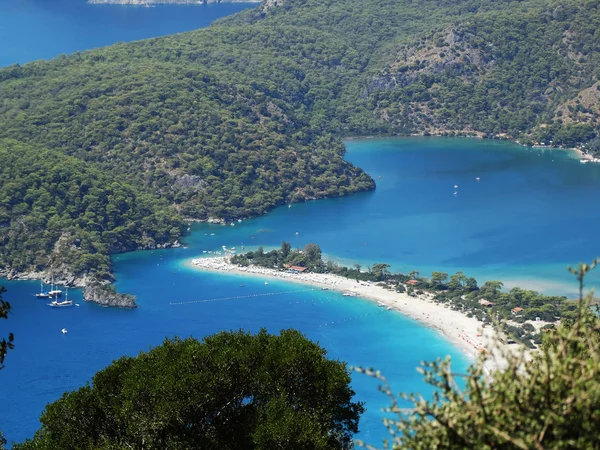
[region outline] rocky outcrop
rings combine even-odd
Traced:
[[[0,268],[0,278],[5,278],[8,280],[43,280],[45,284],[49,284],[53,283],[57,285],[75,287],[86,287],[92,280],[88,274],[79,275],[79,276],[74,275],[65,267],[61,268],[57,268],[38,271],[32,271],[22,272],[8,268]]]
[[[84,300],[94,302],[100,305],[110,307],[131,308],[137,308],[136,297],[129,294],[118,294],[112,285],[105,285],[95,282],[87,286],[86,287],[83,294]]]

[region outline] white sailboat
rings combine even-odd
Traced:
[[[43,287],[44,285],[43,280],[40,280],[40,293],[34,295],[38,298],[50,298],[50,294],[46,292],[44,292]]]
[[[66,289],[66,295],[65,300],[61,301],[56,300],[56,299],[50,303],[48,305],[52,307],[66,307],[73,306],[73,302],[70,300],[68,300],[68,286]]]

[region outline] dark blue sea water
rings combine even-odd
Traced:
[[[21,64],[40,59],[49,59],[58,55],[71,53],[108,45],[118,42],[138,40],[197,29],[207,26],[217,19],[256,5],[256,3],[231,3],[200,5],[158,5],[153,7],[112,5],[89,5],[86,0],[1,0],[0,5],[0,67],[17,63]]]
[[[436,333],[397,313],[388,312],[367,301],[287,283],[214,274],[196,272],[188,262],[206,250],[218,250],[223,246],[278,246],[284,238],[297,247],[315,241],[329,254],[350,263],[388,262],[400,270],[462,269],[469,275],[540,287],[547,291],[572,293],[574,286],[564,268],[580,260],[586,261],[600,254],[592,228],[600,216],[592,201],[600,195],[600,167],[580,164],[569,152],[526,149],[510,143],[463,139],[409,138],[349,141],[347,158],[377,178],[377,191],[341,198],[284,206],[263,217],[229,225],[197,225],[186,239],[187,249],[135,252],[114,257],[119,290],[138,295],[140,308],[133,311],[107,309],[81,302],[79,307],[55,311],[33,297],[38,288],[38,282],[9,282],[7,297],[15,309],[9,320],[0,325],[0,336],[11,330],[16,334],[17,348],[8,355],[6,368],[0,373],[0,424],[9,440],[23,440],[38,428],[37,418],[46,403],[57,399],[62,392],[82,386],[97,371],[121,355],[131,355],[161,342],[165,336],[203,336],[221,330],[242,328],[255,331],[264,326],[273,332],[289,327],[298,328],[327,348],[331,357],[382,370],[396,391],[428,392],[415,370],[420,361],[451,354],[459,372],[465,369],[467,358]],[[359,399],[366,401],[368,410],[361,423],[360,437],[378,445],[385,436],[379,409],[387,404],[373,381],[357,374],[352,381]],[[212,301],[182,305],[169,304],[197,300]]]

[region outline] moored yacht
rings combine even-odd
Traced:
[[[48,292],[44,292],[43,287],[43,280],[40,280],[40,293],[35,294],[36,297],[38,298],[42,298],[47,299],[45,298],[50,298],[50,294]]]
[[[70,300],[68,300],[68,288],[67,288],[65,300],[61,301],[59,301],[56,299],[50,303],[49,302],[48,306],[55,307],[66,307],[73,306],[73,302]],[[62,295],[62,291],[60,291],[61,293]]]

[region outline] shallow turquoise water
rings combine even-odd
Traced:
[[[200,5],[159,5],[149,8],[139,6],[117,5],[89,5],[86,0],[2,0],[0,4],[0,68],[16,63],[21,64],[40,59],[49,59],[59,55],[105,46],[118,42],[126,42],[193,30],[207,26],[217,19],[257,5],[252,3],[231,3]]]
[[[218,250],[223,246],[278,246],[284,238],[298,247],[312,241],[320,244],[325,252],[352,263],[389,262],[399,270],[463,269],[467,274],[541,286],[550,291],[570,293],[574,289],[564,266],[597,256],[598,246],[591,228],[599,217],[593,201],[600,193],[600,168],[577,163],[568,152],[525,149],[509,143],[462,139],[413,138],[349,141],[347,158],[377,178],[377,190],[345,198],[295,204],[233,226],[197,225],[185,240],[189,248],[124,254],[115,257],[118,289],[138,295],[140,308],[133,311],[107,309],[81,302],[81,307],[55,311],[34,298],[38,282],[9,282],[7,298],[15,308],[10,320],[0,325],[0,336],[10,329],[16,334],[17,348],[9,354],[0,389],[0,424],[9,440],[22,440],[38,428],[37,419],[46,402],[57,399],[63,391],[79,387],[114,358],[159,344],[167,336],[203,336],[221,330],[242,328],[255,331],[264,326],[273,332],[289,327],[298,328],[327,348],[331,357],[380,369],[391,382],[394,391],[427,391],[415,369],[419,362],[450,354],[461,372],[469,361],[435,332],[399,314],[386,311],[367,301],[285,283],[198,272],[188,267],[189,260],[207,250]],[[361,422],[361,437],[376,444],[386,436],[379,409],[388,403],[371,380],[357,374],[352,380],[359,399],[366,401],[368,410]],[[169,304],[199,300],[211,301],[181,305]],[[70,331],[65,336],[59,331],[65,326]]]
[[[377,190],[344,198],[323,200],[280,208],[263,217],[227,227],[201,225],[190,239],[194,246],[217,251],[222,245],[279,246],[282,240],[288,240],[296,247],[310,242],[320,243],[323,251],[350,265],[358,262],[364,267],[375,262],[387,262],[396,270],[408,271],[416,269],[427,275],[433,270],[453,272],[460,270],[481,280],[500,279],[508,286],[518,285],[571,296],[576,290],[573,278],[566,270],[566,266],[589,261],[600,254],[600,246],[592,228],[600,216],[595,200],[600,194],[600,166],[580,164],[570,151],[527,149],[508,142],[453,138],[406,138],[401,139],[373,139],[347,142],[347,159],[364,169],[377,180]],[[591,286],[599,279],[594,275],[589,278]],[[204,236],[209,230],[217,236]]]

